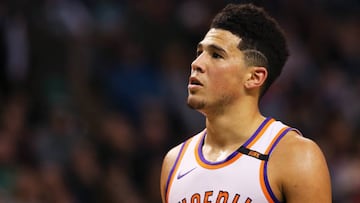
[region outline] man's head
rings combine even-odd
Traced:
[[[249,105],[254,105],[265,92],[272,83],[279,75],[288,55],[285,38],[276,22],[261,9],[251,5],[228,5],[218,14],[214,18],[210,28],[203,39],[199,43],[197,47],[197,56],[191,65],[191,73],[188,88],[188,105],[193,108],[207,115],[215,113],[235,112],[237,108],[244,108],[245,105],[249,110]]]
[[[245,63],[249,66],[259,66],[264,67],[268,70],[268,75],[264,85],[262,86],[261,93],[262,96],[274,81],[280,74],[289,54],[285,38],[283,32],[276,21],[271,17],[262,9],[251,4],[247,4],[239,5],[229,4],[220,12],[216,15],[211,24],[211,28],[227,30],[241,39],[238,47],[244,54]]]

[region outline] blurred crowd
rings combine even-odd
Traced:
[[[186,106],[187,82],[191,62],[194,58],[196,45],[206,32],[211,19],[226,3],[242,1],[190,0],[18,0],[1,0],[0,5],[0,203],[146,203],[160,202],[159,179],[162,158],[170,148],[204,128],[204,118],[199,114]],[[356,0],[306,1],[273,0],[269,1],[247,1],[266,8],[280,22],[288,37],[291,55],[282,75],[262,100],[261,107],[265,115],[271,116],[299,129],[304,135],[316,141],[325,153],[331,173],[334,203],[360,203],[360,9],[360,2]]]

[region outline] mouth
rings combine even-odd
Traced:
[[[189,85],[196,86],[203,86],[203,84],[195,77],[190,77],[189,81]]]
[[[190,94],[195,94],[199,89],[203,87],[203,85],[200,81],[200,80],[195,77],[190,77],[189,80],[188,89]]]

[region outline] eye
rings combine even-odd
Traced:
[[[223,58],[223,57],[215,52],[213,53],[212,54],[212,58],[219,59],[219,58]]]
[[[197,58],[200,54],[201,56],[202,51],[201,50],[197,50],[196,52],[196,56]]]

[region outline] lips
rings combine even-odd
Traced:
[[[189,81],[189,85],[203,86],[203,84],[198,80],[200,79],[196,79],[198,78],[191,76],[193,77],[190,77]]]
[[[190,94],[194,94],[200,89],[204,86],[203,85],[198,78],[197,78],[193,76],[189,78],[189,80],[188,89]]]

